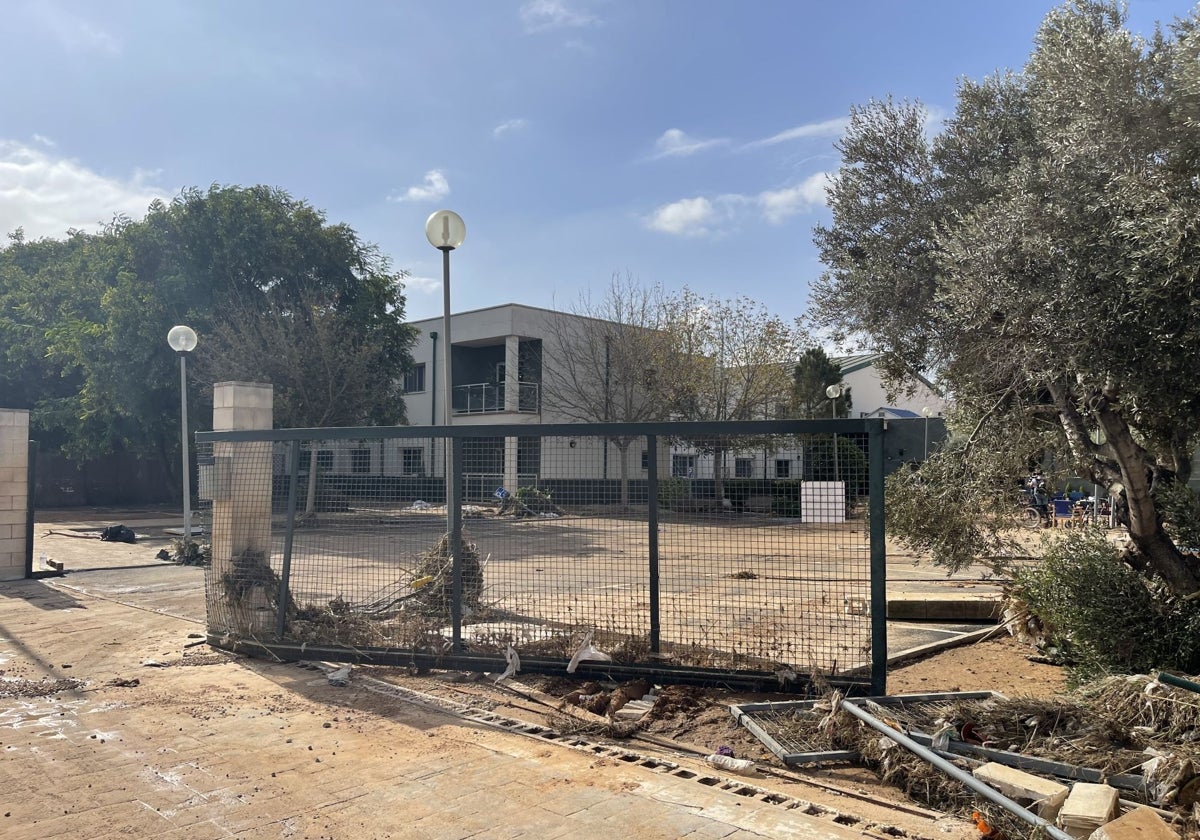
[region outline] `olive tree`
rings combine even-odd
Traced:
[[[1049,451],[1061,467],[1101,483],[1119,500],[1133,548],[1125,560],[1157,575],[1179,596],[1200,592],[1197,560],[1179,552],[1169,536],[1155,491],[1187,476],[1200,422],[1200,381],[1193,361],[1200,356],[1200,68],[1200,20],[1193,16],[1146,41],[1128,32],[1118,3],[1080,0],[1051,11],[1037,33],[1034,51],[1023,70],[960,83],[954,115],[932,136],[929,112],[918,103],[885,99],[854,108],[839,148],[844,159],[829,188],[830,224],[816,228],[815,240],[827,269],[814,290],[819,322],[886,354],[888,372],[899,380],[907,370],[934,370],[956,401],[949,419],[955,441],[907,480],[920,492],[891,494],[890,520],[898,533],[954,565],[1000,549],[1003,508],[1012,503],[1012,483]]]

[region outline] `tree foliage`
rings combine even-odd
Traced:
[[[842,384],[843,375],[841,366],[830,358],[824,349],[819,347],[810,347],[801,354],[793,370],[793,387],[791,411],[793,417],[808,419],[851,416],[852,396],[850,387],[844,387],[841,395],[834,403],[827,395],[829,387]]]
[[[542,400],[545,406],[574,422],[607,422],[630,423],[667,419],[671,408],[655,389],[655,367],[664,352],[665,336],[661,331],[665,309],[663,292],[658,286],[644,287],[631,277],[614,275],[601,297],[593,298],[589,292],[580,296],[569,312],[557,314],[548,324],[547,336],[554,346],[543,358]],[[639,438],[617,435],[608,439],[618,450],[621,504],[629,504],[628,449]]]
[[[918,103],[885,99],[854,108],[841,147],[843,163],[828,192],[833,222],[816,230],[815,239],[828,270],[815,289],[820,321],[887,354],[889,373],[899,378],[908,370],[936,370],[956,401],[949,426],[962,439],[914,477],[929,490],[891,498],[913,509],[892,521],[918,521],[923,505],[947,524],[942,530],[900,531],[950,564],[973,560],[963,552],[997,551],[1003,511],[1014,502],[1016,480],[1048,452],[1060,470],[1092,478],[1122,499],[1136,558],[1181,595],[1200,590],[1200,567],[1176,550],[1164,528],[1154,493],[1158,485],[1186,476],[1200,423],[1200,381],[1192,368],[1200,348],[1200,300],[1195,293],[1200,262],[1200,30],[1194,17],[1145,42],[1126,31],[1121,8],[1114,2],[1079,0],[1050,12],[1037,34],[1034,50],[1023,71],[960,84],[955,113],[931,139],[929,113]],[[955,495],[956,516],[946,517],[946,494]]]
[[[791,367],[807,340],[802,323],[782,320],[762,304],[745,297],[732,299],[704,298],[686,288],[665,303],[662,332],[665,339],[656,367],[657,389],[676,419],[696,421],[742,421],[781,416],[787,412],[792,392]],[[718,498],[722,497],[726,453],[758,446],[761,441],[703,436],[688,441],[700,451],[714,455],[714,476]]]
[[[186,190],[170,203],[155,202],[141,222],[117,218],[98,234],[71,233],[66,239],[28,242],[18,232],[0,253],[0,386],[6,405],[31,408],[35,435],[79,460],[120,449],[162,458],[168,466],[177,462],[179,387],[177,362],[164,337],[172,324],[189,323],[200,336],[200,350],[212,361],[222,341],[245,340],[238,366],[227,352],[227,365],[207,368],[214,380],[261,371],[281,390],[275,405],[280,418],[323,417],[322,403],[338,403],[339,416],[391,423],[403,418],[403,403],[391,383],[410,362],[411,329],[403,324],[402,273],[392,271],[386,259],[345,224],[328,224],[322,212],[276,188],[216,187]],[[267,350],[266,332],[292,318],[291,339],[308,330],[307,347],[324,340],[332,352],[371,362],[378,389],[312,396],[300,386],[329,376],[327,356],[294,357],[297,366],[285,372]],[[211,402],[199,389],[189,396],[192,417],[203,418]]]

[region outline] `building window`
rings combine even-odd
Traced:
[[[351,450],[351,469],[352,473],[361,474],[370,474],[372,461],[371,450],[366,448],[360,448]]]
[[[672,476],[683,478],[695,478],[695,471],[696,457],[693,455],[684,455],[674,454],[672,457]]]
[[[649,470],[649,454],[648,450],[644,449],[641,452],[641,470]]]
[[[790,478],[791,470],[791,461],[787,459],[777,459],[775,462],[775,474],[776,478]]]
[[[320,472],[327,472],[332,469],[334,460],[332,451],[326,450],[320,450],[317,454],[317,467]],[[312,454],[310,450],[303,450],[300,454],[300,462],[299,466],[302,473],[307,473],[310,469]]]
[[[424,475],[423,454],[423,449],[419,448],[406,448],[401,450],[402,462],[402,475]]]
[[[753,463],[753,459],[747,458],[737,458],[735,461],[735,477],[741,479],[747,479],[752,477]]]
[[[403,389],[404,393],[419,393],[425,391],[425,363],[419,363],[414,365],[412,369],[406,372],[403,379]]]

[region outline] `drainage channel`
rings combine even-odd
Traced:
[[[559,732],[549,727],[498,714],[445,698],[421,692],[361,674],[354,674],[354,683],[369,691],[496,729],[583,752],[592,755],[613,759],[654,772],[694,782],[711,790],[720,790],[807,815],[826,818],[839,825],[852,826],[861,831],[875,830],[890,837],[916,837],[894,826],[876,825],[866,819],[815,803],[730,778],[695,772],[665,759]],[[301,661],[296,663],[301,668],[329,673],[342,666]]]

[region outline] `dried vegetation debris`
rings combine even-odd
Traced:
[[[951,744],[958,742],[1098,771],[1102,780],[1121,775],[1141,778],[1141,791],[1122,790],[1121,796],[1174,812],[1183,823],[1185,836],[1198,836],[1197,815],[1200,811],[1200,694],[1167,685],[1148,675],[1111,676],[1065,695],[1048,698],[1008,697],[905,703],[858,701],[873,715],[899,731],[948,736]],[[836,699],[818,703],[812,710],[793,714],[777,723],[789,737],[828,750],[851,750],[885,782],[893,785],[921,803],[964,815],[979,811],[982,821],[1010,836],[1023,836],[1008,815],[976,800],[970,792],[930,764],[839,708]],[[976,763],[960,757],[957,762],[968,766]]]

